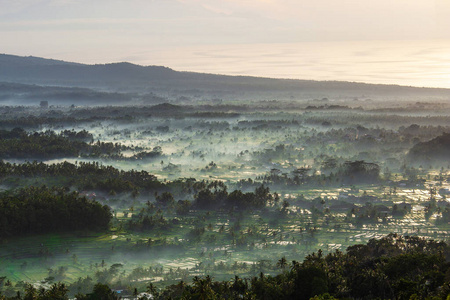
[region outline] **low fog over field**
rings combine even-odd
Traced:
[[[281,274],[285,271],[286,261],[301,260],[314,250],[327,255],[393,232],[414,237],[448,240],[450,209],[447,199],[450,187],[449,133],[450,90],[335,82],[326,82],[238,77],[179,72],[164,67],[143,67],[124,63],[108,65],[86,65],[28,57],[0,55],[0,86],[0,208],[0,290],[9,296],[25,289],[25,281],[46,289],[56,282],[66,282],[71,295],[90,292],[96,282],[105,283],[117,290],[143,289],[151,283],[159,288],[208,274],[218,280],[229,280],[236,275],[246,277]]]

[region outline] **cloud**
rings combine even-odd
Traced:
[[[231,15],[233,14],[233,10],[220,7],[212,5],[206,4],[202,4],[202,7],[209,11],[210,11],[217,14],[227,15]]]
[[[147,47],[173,47],[191,45],[211,45],[273,43],[291,43],[311,41],[375,40],[450,38],[449,24],[450,6],[448,0],[376,0],[231,0],[22,0],[0,0],[0,40],[6,41],[6,36],[10,39],[3,44],[11,47],[19,41],[33,50],[51,43],[54,48],[63,47],[67,40],[74,40],[79,48],[102,47],[104,51],[118,44],[142,45]],[[96,42],[101,37],[102,45]],[[30,32],[33,37],[30,44]]]
[[[17,0],[13,1],[9,0],[0,0],[0,15],[5,15],[16,14],[22,12],[28,8],[38,4],[38,5],[45,1],[42,0],[38,0],[34,1],[30,0]]]
[[[450,13],[450,1],[446,0],[435,0],[436,18],[438,26],[439,26],[447,31],[449,30],[450,26],[450,17],[449,19]]]
[[[50,6],[69,6],[77,4],[81,4],[79,3],[84,1],[76,0],[52,0],[47,4]]]

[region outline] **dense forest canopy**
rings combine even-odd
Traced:
[[[450,131],[425,142],[421,142],[413,146],[408,153],[408,157],[409,161],[418,163],[427,163],[439,161],[450,161]]]
[[[85,197],[81,197],[75,192],[68,192],[63,189],[44,187],[34,187],[24,188],[14,192],[4,192],[0,194],[0,205],[1,209],[0,220],[0,238],[15,236],[26,234],[38,234],[52,232],[75,230],[103,230],[107,229],[111,218],[110,208],[95,201],[89,200]]]

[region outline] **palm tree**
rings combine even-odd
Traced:
[[[215,294],[211,287],[212,280],[210,276],[208,275],[203,279],[196,276],[193,278],[193,282],[194,294],[198,296],[198,299],[203,300],[209,300],[216,299]]]
[[[25,293],[24,300],[32,300],[37,299],[37,291],[35,287],[31,284],[26,284],[25,291]]]
[[[151,283],[149,283],[149,285],[147,287],[147,292],[152,295],[154,299],[158,297],[159,296],[159,292],[155,286]]]
[[[284,271],[287,266],[287,261],[284,255],[283,257],[279,259],[277,263],[277,267],[281,268]]]

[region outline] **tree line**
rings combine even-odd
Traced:
[[[10,131],[4,130],[0,130],[0,158],[39,158],[44,159],[48,158],[71,157],[85,156],[88,157],[120,157],[122,150],[126,148],[118,143],[98,142],[93,143],[92,135],[85,131],[78,132],[68,131],[64,131],[58,134],[53,131],[48,130],[44,132],[35,132],[27,133],[23,128],[15,128]]]
[[[99,204],[97,201],[87,199],[86,197],[80,197],[77,192],[69,192],[62,188],[49,188],[45,186],[37,187],[32,186],[13,191],[7,191],[0,193],[0,238],[5,237],[18,235],[79,230],[106,230],[112,217],[109,206]]]
[[[150,190],[161,188],[163,184],[157,180],[156,176],[153,175],[144,170],[140,171],[134,170],[127,171],[119,170],[111,166],[105,166],[96,162],[79,162],[73,164],[66,161],[61,163],[51,164],[36,161],[19,164],[0,161],[0,178],[15,177],[36,178],[47,178],[56,179],[62,183],[61,185],[71,186],[72,185],[82,190],[88,189],[97,190],[114,193],[139,191],[139,189]]]
[[[290,262],[283,256],[276,263],[280,271],[279,275],[272,276],[261,273],[250,278],[241,278],[237,276],[230,280],[216,281],[211,276],[193,277],[191,285],[184,281],[159,289],[151,282],[144,288],[127,287],[122,293],[137,299],[249,299],[296,299],[303,300],[364,299],[446,299],[450,292],[450,266],[448,262],[450,255],[450,248],[445,242],[430,240],[418,237],[390,234],[380,239],[371,239],[368,243],[350,246],[345,253],[338,251],[326,255],[320,250],[310,254],[301,262],[294,260]],[[28,283],[22,292],[10,297],[0,296],[0,300],[13,299],[69,299],[69,286],[57,282],[48,289],[37,289]],[[104,283],[93,284],[90,280],[91,292],[76,295],[76,299],[120,299],[119,295]],[[5,282],[0,282],[0,287],[6,286]]]

